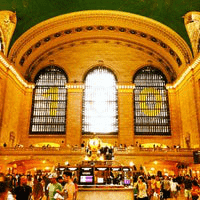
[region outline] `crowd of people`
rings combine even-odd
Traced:
[[[58,176],[57,173],[43,174],[37,174],[33,176],[29,174],[27,175],[14,175],[9,174],[5,175],[2,173],[0,173],[0,200],[62,200],[60,199],[69,200],[77,200],[78,186],[76,177],[72,177],[72,172],[66,171],[63,174]],[[135,200],[167,200],[168,198],[172,198],[176,200],[180,194],[184,195],[186,200],[197,200],[200,196],[200,186],[199,188],[200,180],[196,177],[190,177],[189,175],[181,176],[161,176],[139,175],[134,174],[133,179],[133,188]]]
[[[11,175],[9,174],[5,176],[4,174],[0,174],[0,200],[63,200],[76,200],[77,198],[78,187],[76,179],[73,179],[72,174],[71,172],[64,172],[62,176],[57,176],[57,174],[55,173],[40,175],[34,175],[36,176],[28,175]]]
[[[199,183],[200,185],[199,179],[193,177],[192,179],[189,175],[185,175],[187,176],[181,176],[175,177],[177,176],[170,177],[166,176],[162,177],[156,176],[139,176],[134,182],[134,195],[135,199],[140,200],[165,200],[169,198],[171,198],[175,200],[177,200],[177,199],[181,192],[184,194],[185,200],[197,200],[200,196],[200,190]]]

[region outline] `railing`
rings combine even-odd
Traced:
[[[151,148],[135,147],[131,147],[123,148],[125,147],[119,148],[121,147],[116,147],[114,150],[115,153],[121,153],[119,152],[129,153],[141,151],[142,152],[188,152],[199,151],[200,149],[200,148]]]
[[[20,152],[18,151],[24,152],[22,151],[27,152],[27,151],[31,152],[35,152],[38,151],[43,152],[50,151],[57,152],[61,151],[70,152],[78,152],[82,153],[86,151],[85,150],[84,148],[76,147],[45,147],[47,146],[43,147],[24,147],[20,146],[18,147],[0,147],[0,152],[4,152],[11,151],[16,152],[14,151]]]
[[[200,148],[152,148],[134,147],[126,147],[128,148],[121,147],[123,148],[118,147],[114,147],[114,152],[117,153],[124,152],[128,153],[141,151],[142,152],[188,152],[199,151],[200,149]],[[34,147],[24,147],[20,146],[18,147],[0,147],[0,151],[59,151],[76,152],[85,152],[85,148],[76,146],[72,147]]]

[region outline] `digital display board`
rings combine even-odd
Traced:
[[[125,179],[124,181],[124,185],[130,185],[130,180],[129,179]]]
[[[93,183],[93,176],[80,176],[80,183]]]
[[[104,183],[104,178],[100,177],[97,178],[97,183]]]

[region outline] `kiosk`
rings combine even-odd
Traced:
[[[124,166],[117,162],[112,160],[108,160],[102,161],[101,157],[98,153],[101,147],[101,140],[94,135],[89,141],[87,150],[87,155],[88,161],[83,161],[79,163],[75,166],[58,167],[56,171],[62,174],[65,171],[72,171],[76,177],[78,181],[78,189],[79,189],[78,193],[77,200],[92,200],[101,198],[102,199],[111,200],[115,199],[120,200],[134,200],[133,185],[133,174],[136,173],[134,166]]]

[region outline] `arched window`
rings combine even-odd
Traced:
[[[65,72],[61,69],[57,67],[53,66],[49,66],[38,73],[35,79],[35,83],[36,85],[34,90],[33,99],[32,112],[31,121],[30,134],[65,134],[66,126],[66,115],[67,95],[65,85],[67,82],[67,78]]]
[[[135,110],[134,115],[135,135],[171,135],[170,126],[170,121],[168,101],[168,94],[166,89],[166,85],[167,81],[163,73],[159,70],[155,68],[151,67],[145,67],[137,72],[133,80],[135,84],[134,97],[134,108]]]
[[[117,96],[116,79],[114,75],[111,71],[104,67],[96,67],[90,71],[87,75],[85,79],[85,86],[83,98],[82,129],[82,133],[85,134],[97,133],[98,134],[118,134],[118,111]]]

